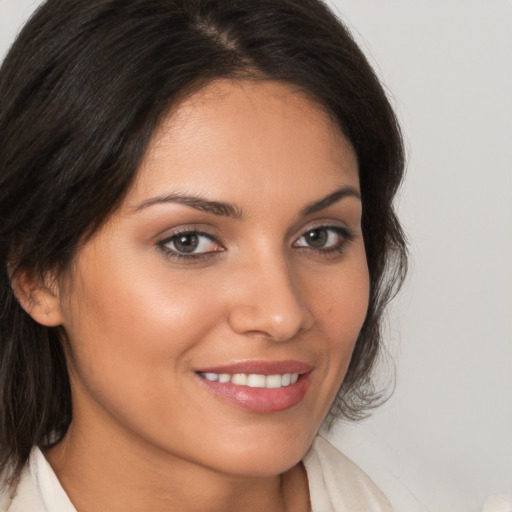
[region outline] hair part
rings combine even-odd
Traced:
[[[78,247],[93,234],[119,205],[131,185],[147,147],[161,120],[180,100],[219,78],[255,78],[281,81],[299,88],[325,108],[350,142],[357,154],[363,207],[362,226],[371,283],[369,309],[342,386],[331,414],[357,420],[384,396],[373,385],[372,372],[381,342],[382,313],[404,278],[406,266],[405,238],[392,206],[404,172],[404,154],[399,126],[381,84],[346,28],[320,0],[65,0],[46,0],[29,20],[10,50],[0,70],[0,291],[3,306],[0,311],[0,472],[10,469],[15,480],[34,446],[46,447],[63,439],[72,418],[71,390],[62,345],[62,328],[47,328],[35,322],[21,307],[10,285],[13,272],[29,272],[40,277],[67,269]]]

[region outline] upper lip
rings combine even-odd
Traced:
[[[312,365],[304,362],[293,360],[274,361],[254,360],[247,360],[220,366],[200,368],[197,373],[235,374],[250,374],[271,375],[291,373],[303,374],[309,372],[313,369]]]

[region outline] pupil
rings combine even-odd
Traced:
[[[198,236],[194,234],[186,234],[184,235],[179,235],[174,241],[175,248],[180,252],[188,253],[192,252],[197,248],[198,244]]]
[[[308,232],[307,236],[309,245],[313,247],[323,247],[327,241],[328,235],[326,229],[316,229]]]

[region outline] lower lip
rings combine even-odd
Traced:
[[[242,408],[259,413],[269,413],[281,411],[294,407],[302,401],[305,396],[309,386],[310,378],[310,373],[299,375],[299,378],[296,383],[289,386],[278,388],[254,388],[227,383],[222,383],[210,381],[200,377],[201,382],[212,392],[218,397]]]

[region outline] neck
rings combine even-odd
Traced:
[[[226,474],[160,451],[129,435],[120,435],[119,430],[108,432],[77,428],[73,422],[64,439],[57,445],[46,452],[46,457],[78,512],[96,512],[103,509],[112,512],[178,512],[217,512],[221,510],[225,512],[254,512],[264,510],[268,512],[309,511],[309,497],[305,470],[301,463],[280,475],[264,476],[254,476]]]

